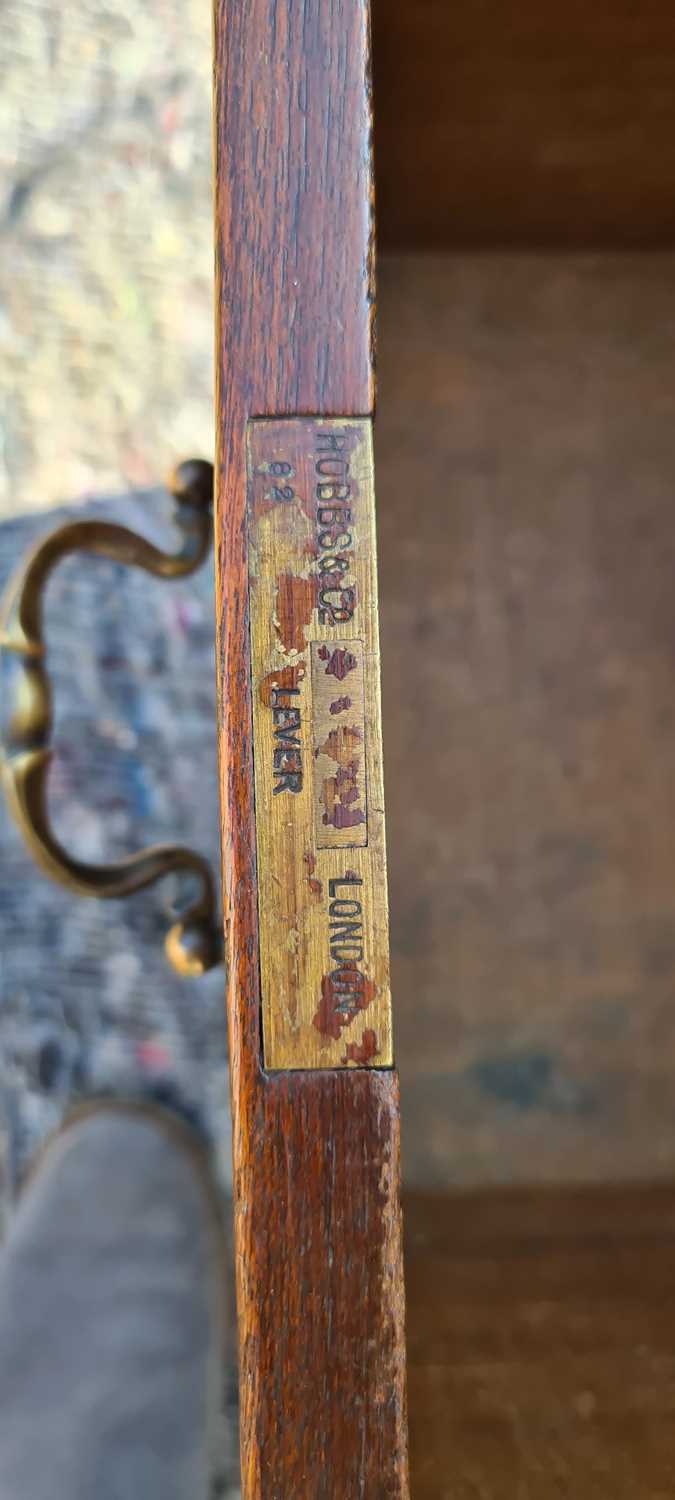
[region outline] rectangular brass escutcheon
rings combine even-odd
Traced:
[[[251,420],[247,431],[250,614],[260,958],[264,1063],[271,1070],[393,1065],[381,733],[379,649],[372,428],[368,419]]]

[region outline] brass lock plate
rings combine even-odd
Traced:
[[[380,678],[372,425],[368,419],[251,420],[248,430],[249,589],[260,954],[264,1063],[271,1070],[393,1065],[380,700]]]

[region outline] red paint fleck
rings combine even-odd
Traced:
[[[266,706],[270,706],[273,689],[290,690],[295,690],[305,677],[306,667],[304,661],[294,665],[281,667],[267,674],[261,681],[259,687],[260,701]]]
[[[367,1008],[375,997],[377,991],[374,982],[358,970],[355,964],[345,964],[321,979],[321,999],[312,1024],[325,1036],[339,1040],[342,1029],[351,1024],[357,1014]]]
[[[317,652],[320,659],[327,662],[324,674],[331,675],[342,682],[348,673],[356,668],[358,664],[357,657],[346,648],[336,648],[331,652],[326,645],[322,645]]]
[[[316,861],[314,855],[310,852],[306,852],[303,857],[304,862],[307,868],[307,880],[309,889],[312,895],[321,896],[323,888],[322,882],[314,877],[314,873],[316,866]]]
[[[337,829],[350,828],[363,824],[366,820],[365,811],[358,804],[362,798],[358,782],[358,761],[353,761],[344,767],[340,766],[334,776],[323,779],[321,798],[325,809],[322,818],[323,826],[332,826]]]
[[[322,754],[335,761],[338,768],[335,775],[324,778],[320,798],[325,810],[322,816],[323,826],[332,826],[337,829],[350,828],[365,823],[367,817],[361,805],[364,799],[360,779],[361,757],[354,752],[363,744],[363,735],[357,727],[352,725],[339,725],[329,733],[326,739],[315,751],[316,758]]]
[[[352,701],[350,697],[346,696],[342,696],[332,701],[329,707],[330,714],[334,716],[348,710],[352,705]]]
[[[363,743],[363,735],[357,726],[349,725],[340,725],[330,731],[325,741],[319,745],[315,752],[316,757],[322,754],[335,761],[339,766],[358,765],[354,758],[355,752]]]
[[[309,625],[313,611],[316,605],[317,591],[317,579],[300,577],[288,574],[280,574],[277,579],[276,594],[276,630],[283,648],[287,651],[301,651],[305,645],[305,628]]]
[[[345,1054],[341,1060],[344,1065],[350,1062],[360,1065],[368,1065],[373,1058],[380,1055],[375,1030],[367,1029],[362,1033],[361,1043],[351,1042],[347,1044]]]

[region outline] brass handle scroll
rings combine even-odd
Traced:
[[[173,872],[191,875],[198,883],[196,895],[167,933],[164,948],[174,969],[182,976],[198,975],[213,967],[222,958],[222,938],[213,879],[207,861],[191,849],[167,844],[152,846],[110,865],[92,866],[72,858],[57,840],[50,827],[47,805],[47,785],[52,724],[51,697],[42,624],[42,599],[45,586],[56,563],[71,553],[80,552],[139,567],[154,576],[171,579],[183,577],[197,569],[209,551],[212,525],[213,467],[202,460],[188,460],[177,467],[168,485],[176,503],[176,523],[182,535],[181,546],[175,554],[165,552],[123,526],[97,520],[72,521],[55,530],[33,548],[9,584],[0,607],[0,651],[19,659],[18,681],[0,740],[0,766],[7,805],[38,867],[56,882],[81,896],[104,898],[125,898]]]

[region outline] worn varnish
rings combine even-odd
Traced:
[[[217,450],[216,557],[220,759],[233,1125],[235,1217],[241,1381],[242,1486],[245,1499],[396,1497],[407,1495],[402,1285],[398,1191],[398,1086],[393,1071],[352,1069],[266,1074],[262,1068],[249,643],[245,438],[249,420],[299,415],[366,416],[372,411],[372,220],[367,6],[360,0],[315,0],[312,5],[253,0],[245,6],[217,0],[215,12],[215,114],[217,312]]]
[[[675,637],[675,338],[675,255],[383,257],[379,269],[379,392],[376,440],[384,727],[393,985],[402,1098],[404,1183],[441,1189],[503,1182],[638,1181],[671,1175],[675,1148],[672,1084],[675,1053],[675,702],[673,656]]]
[[[249,603],[250,607],[260,962],[264,1060],[267,1069],[392,1065],[390,983],[382,769],[373,465],[371,424],[361,419],[307,419],[251,422],[248,433]]]
[[[675,10],[669,0],[570,0],[563,6],[556,0],[417,0],[373,0],[379,241],[386,248],[497,247],[659,247],[675,243]]]

